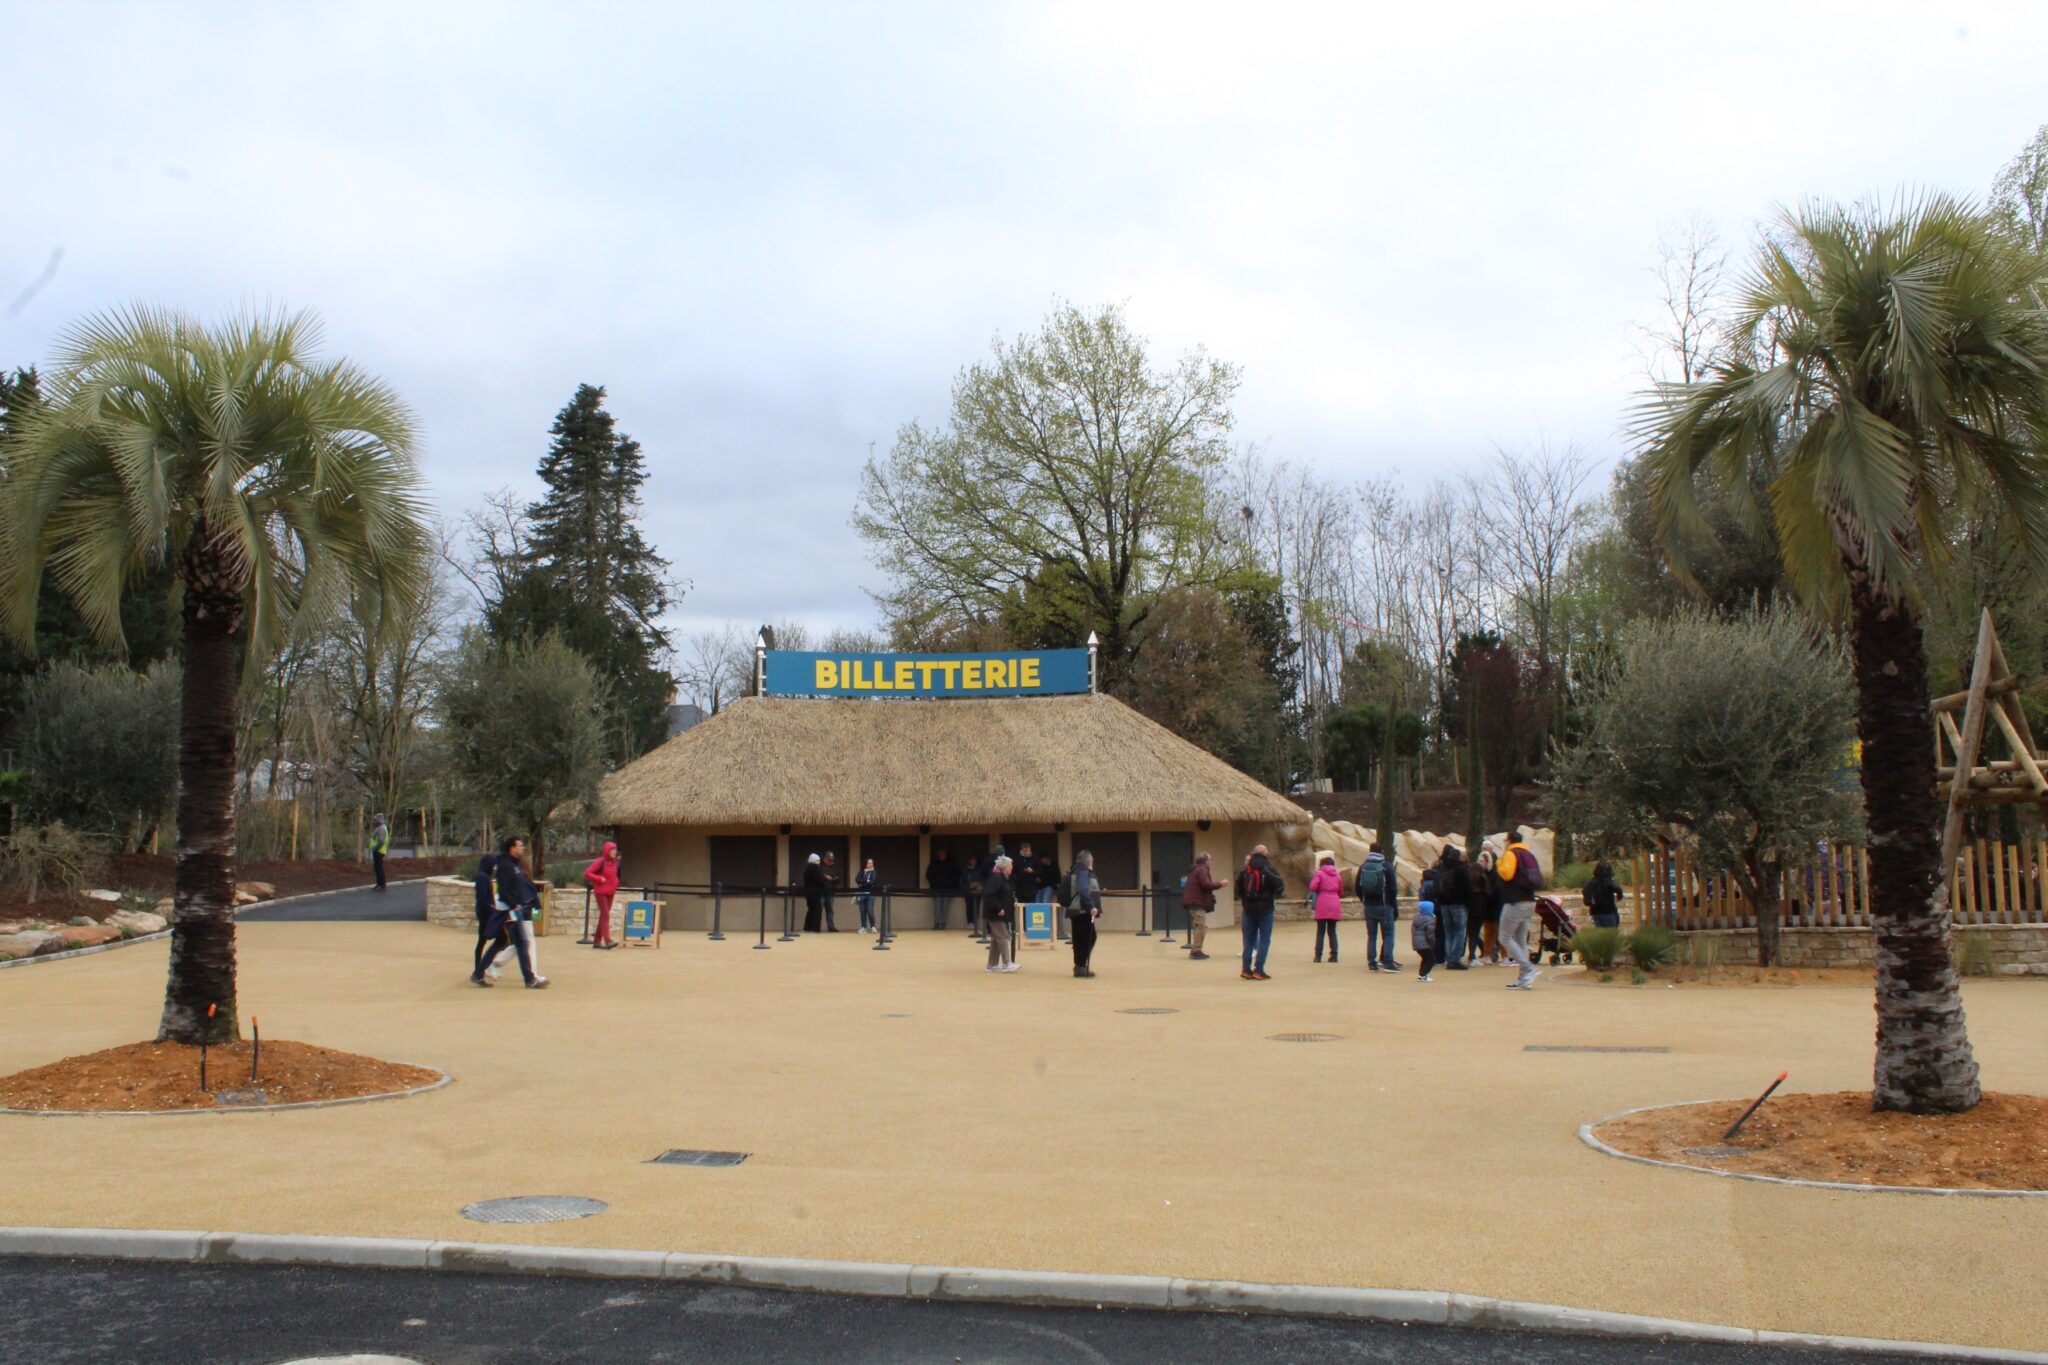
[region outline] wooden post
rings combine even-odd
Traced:
[[[294,794],[291,804],[291,821],[290,860],[294,861],[298,860],[300,811],[298,796]]]
[[[1984,608],[1980,620],[1980,628],[1963,722],[1957,739],[1956,774],[1950,786],[1950,798],[1944,822],[1941,847],[1942,869],[1953,867],[1960,837],[1965,798],[1976,764],[1985,725],[1996,638],[1989,608]]]

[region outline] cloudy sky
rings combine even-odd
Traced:
[[[1777,204],[1932,187],[1978,195],[2048,116],[2048,5],[2030,3],[1320,6],[1078,3],[550,4],[132,4],[0,0],[0,111],[8,171],[0,196],[0,367],[35,362],[78,315],[143,298],[209,314],[264,301],[319,310],[331,344],[394,381],[422,415],[428,480],[450,513],[503,486],[530,494],[550,419],[581,380],[608,386],[611,409],[649,451],[648,532],[691,587],[673,624],[801,618],[821,627],[868,624],[878,574],[847,524],[862,461],[908,420],[942,420],[953,374],[1062,300],[1121,303],[1163,358],[1197,343],[1243,367],[1238,435],[1341,481],[1385,474],[1418,482],[1546,437],[1618,455],[1620,415],[1641,372],[1632,329],[1655,305],[1650,266],[1660,223],[1703,214],[1736,241]]]

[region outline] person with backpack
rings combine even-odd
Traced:
[[[1615,877],[1611,863],[1603,860],[1596,863],[1593,875],[1583,889],[1583,901],[1590,912],[1593,926],[1603,928],[1620,928],[1620,902],[1625,893]]]
[[[1396,870],[1386,859],[1382,844],[1374,842],[1355,879],[1355,886],[1364,911],[1368,935],[1368,968],[1373,972],[1398,970],[1392,945],[1398,910],[1398,887]]]
[[[1084,850],[1075,853],[1069,879],[1071,887],[1067,905],[1072,940],[1074,975],[1078,978],[1091,978],[1095,975],[1089,964],[1098,937],[1096,923],[1101,914],[1100,886],[1094,874],[1092,853]]]
[[[582,875],[594,898],[598,914],[592,945],[594,949],[608,949],[617,947],[610,934],[610,918],[613,902],[620,885],[618,847],[615,842],[605,842],[598,858],[586,867]]]
[[[1271,939],[1276,900],[1284,893],[1284,883],[1270,862],[1267,847],[1261,843],[1248,857],[1235,882],[1239,904],[1243,942],[1241,979],[1262,981],[1271,979],[1265,970]]]
[[[1215,910],[1216,893],[1221,887],[1212,870],[1210,853],[1199,853],[1184,881],[1182,907],[1188,918],[1187,946],[1190,960],[1208,960],[1209,956],[1204,950],[1208,914]]]
[[[1495,865],[1495,871],[1500,883],[1502,900],[1499,935],[1502,947],[1519,968],[1517,979],[1509,984],[1509,989],[1532,989],[1538,974],[1531,956],[1530,934],[1536,893],[1542,884],[1542,872],[1534,853],[1520,840],[1514,837]]]
[[[1324,947],[1327,940],[1330,963],[1335,964],[1338,960],[1337,926],[1341,918],[1342,894],[1342,878],[1333,855],[1324,853],[1307,886],[1313,903],[1312,911],[1316,929],[1314,960],[1318,964],[1324,961]]]
[[[1439,859],[1433,899],[1438,927],[1438,961],[1448,970],[1467,970],[1466,951],[1468,912],[1472,886],[1471,872],[1460,849],[1447,843]]]

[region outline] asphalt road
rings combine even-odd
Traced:
[[[420,920],[424,918],[426,889],[423,881],[391,885],[382,895],[371,889],[344,890],[295,899],[279,904],[259,904],[246,907],[236,913],[238,919],[269,921],[339,921]]]
[[[186,1265],[0,1258],[0,1360],[51,1364],[270,1365],[309,1357],[384,1354],[436,1365],[527,1365],[540,1362],[933,1362],[937,1365],[1065,1365],[1069,1362],[1385,1362],[1406,1365],[1549,1362],[1595,1365],[1745,1365],[1844,1359],[1799,1351],[1221,1314],[1036,1308],[848,1297],[663,1282],[389,1271]],[[1857,1362],[1904,1362],[1900,1357],[1859,1356]]]

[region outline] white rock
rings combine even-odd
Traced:
[[[84,896],[101,901],[118,904],[121,899],[121,893],[117,891],[104,889],[94,889],[83,892]]]

